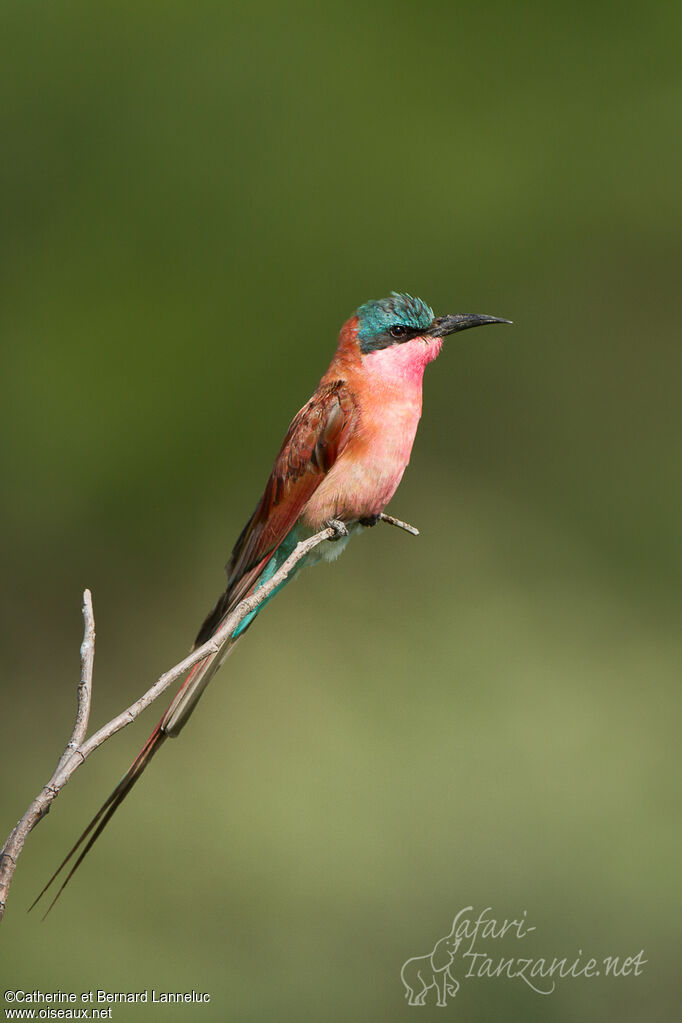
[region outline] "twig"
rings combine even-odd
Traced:
[[[91,707],[92,689],[95,648],[95,624],[92,603],[92,596],[90,590],[86,589],[83,595],[82,612],[84,624],[84,635],[80,650],[81,668],[81,674],[77,692],[78,700],[76,719],[71,737],[58,763],[55,774],[59,772],[71,758],[72,754],[77,751],[86,736]]]
[[[56,780],[68,761],[78,760],[77,753],[87,731],[91,702],[95,641],[95,626],[91,593],[87,588],[83,595],[82,611],[84,623],[84,635],[81,647],[81,673],[78,688],[78,699],[76,719],[71,737],[50,780],[33,801],[27,811],[11,832],[0,854],[0,922],[4,914],[7,897],[18,859],[28,834],[49,810],[51,804],[70,775],[60,784]]]
[[[72,734],[49,781],[36,797],[10,834],[0,853],[0,922],[3,918],[7,898],[19,856],[29,833],[49,810],[52,803],[74,773],[95,749],[132,722],[176,680],[195,664],[211,654],[217,653],[242,621],[265,602],[271,594],[291,573],[302,559],[319,544],[346,535],[344,524],[333,522],[326,528],[306,539],[299,542],[291,554],[269,580],[239,603],[212,637],[180,662],[160,676],[147,692],[85,741],[91,704],[95,633],[91,594],[87,589],[83,596],[84,636],[80,651],[81,668],[76,719]],[[418,530],[399,520],[382,514],[379,519],[418,535]]]
[[[420,535],[417,528],[404,521],[381,512],[378,517],[381,521],[399,528],[415,536]]]

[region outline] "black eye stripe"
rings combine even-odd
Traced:
[[[370,340],[362,341],[360,346],[363,354],[367,354],[373,351],[380,350],[396,345],[404,343],[422,335],[427,328],[415,328],[402,324],[394,324],[392,327]],[[393,332],[396,327],[402,328],[403,332],[397,338]]]
[[[390,330],[390,336],[396,343],[403,343],[421,335],[424,331],[420,328],[409,327],[403,324],[397,324]],[[396,327],[400,329],[399,335],[395,334]]]

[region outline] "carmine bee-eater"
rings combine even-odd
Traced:
[[[336,556],[351,534],[375,522],[396,491],[408,463],[422,409],[422,379],[426,366],[439,355],[445,336],[480,325],[510,321],[486,315],[460,314],[435,317],[430,307],[420,299],[393,292],[389,298],[364,303],[342,328],[335,355],[315,392],[292,421],[256,509],[239,536],[227,566],[227,586],[198,632],[195,647],[210,639],[239,602],[274,575],[300,540],[335,522],[347,527],[345,538],[317,546],[300,565]],[[197,662],[132,765],[43,890],[40,897],[87,838],[86,843],[52,904],[165,739],[179,735],[210,679],[265,603],[243,620],[219,652]]]

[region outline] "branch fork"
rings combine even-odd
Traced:
[[[87,588],[83,595],[82,610],[84,633],[80,651],[81,672],[77,692],[77,711],[72,733],[52,775],[9,835],[0,853],[0,922],[3,917],[17,862],[29,833],[49,811],[52,803],[77,769],[81,767],[89,755],[114,735],[132,722],[174,682],[198,662],[219,651],[245,617],[258,609],[310,551],[323,542],[338,539],[347,534],[345,524],[333,520],[321,531],[299,543],[277,572],[253,593],[242,600],[210,639],[160,676],[147,692],[125,710],[86,739],[91,707],[95,648],[95,624],[91,593]],[[420,535],[416,528],[403,521],[382,513],[376,519],[402,529],[413,535]]]

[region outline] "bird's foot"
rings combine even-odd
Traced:
[[[326,524],[328,528],[333,529],[335,535],[329,538],[332,542],[348,536],[348,529],[344,522],[338,519],[330,519]]]
[[[360,525],[367,527],[374,527],[378,522],[381,517],[377,514],[378,515],[374,515],[361,518],[358,521]]]

